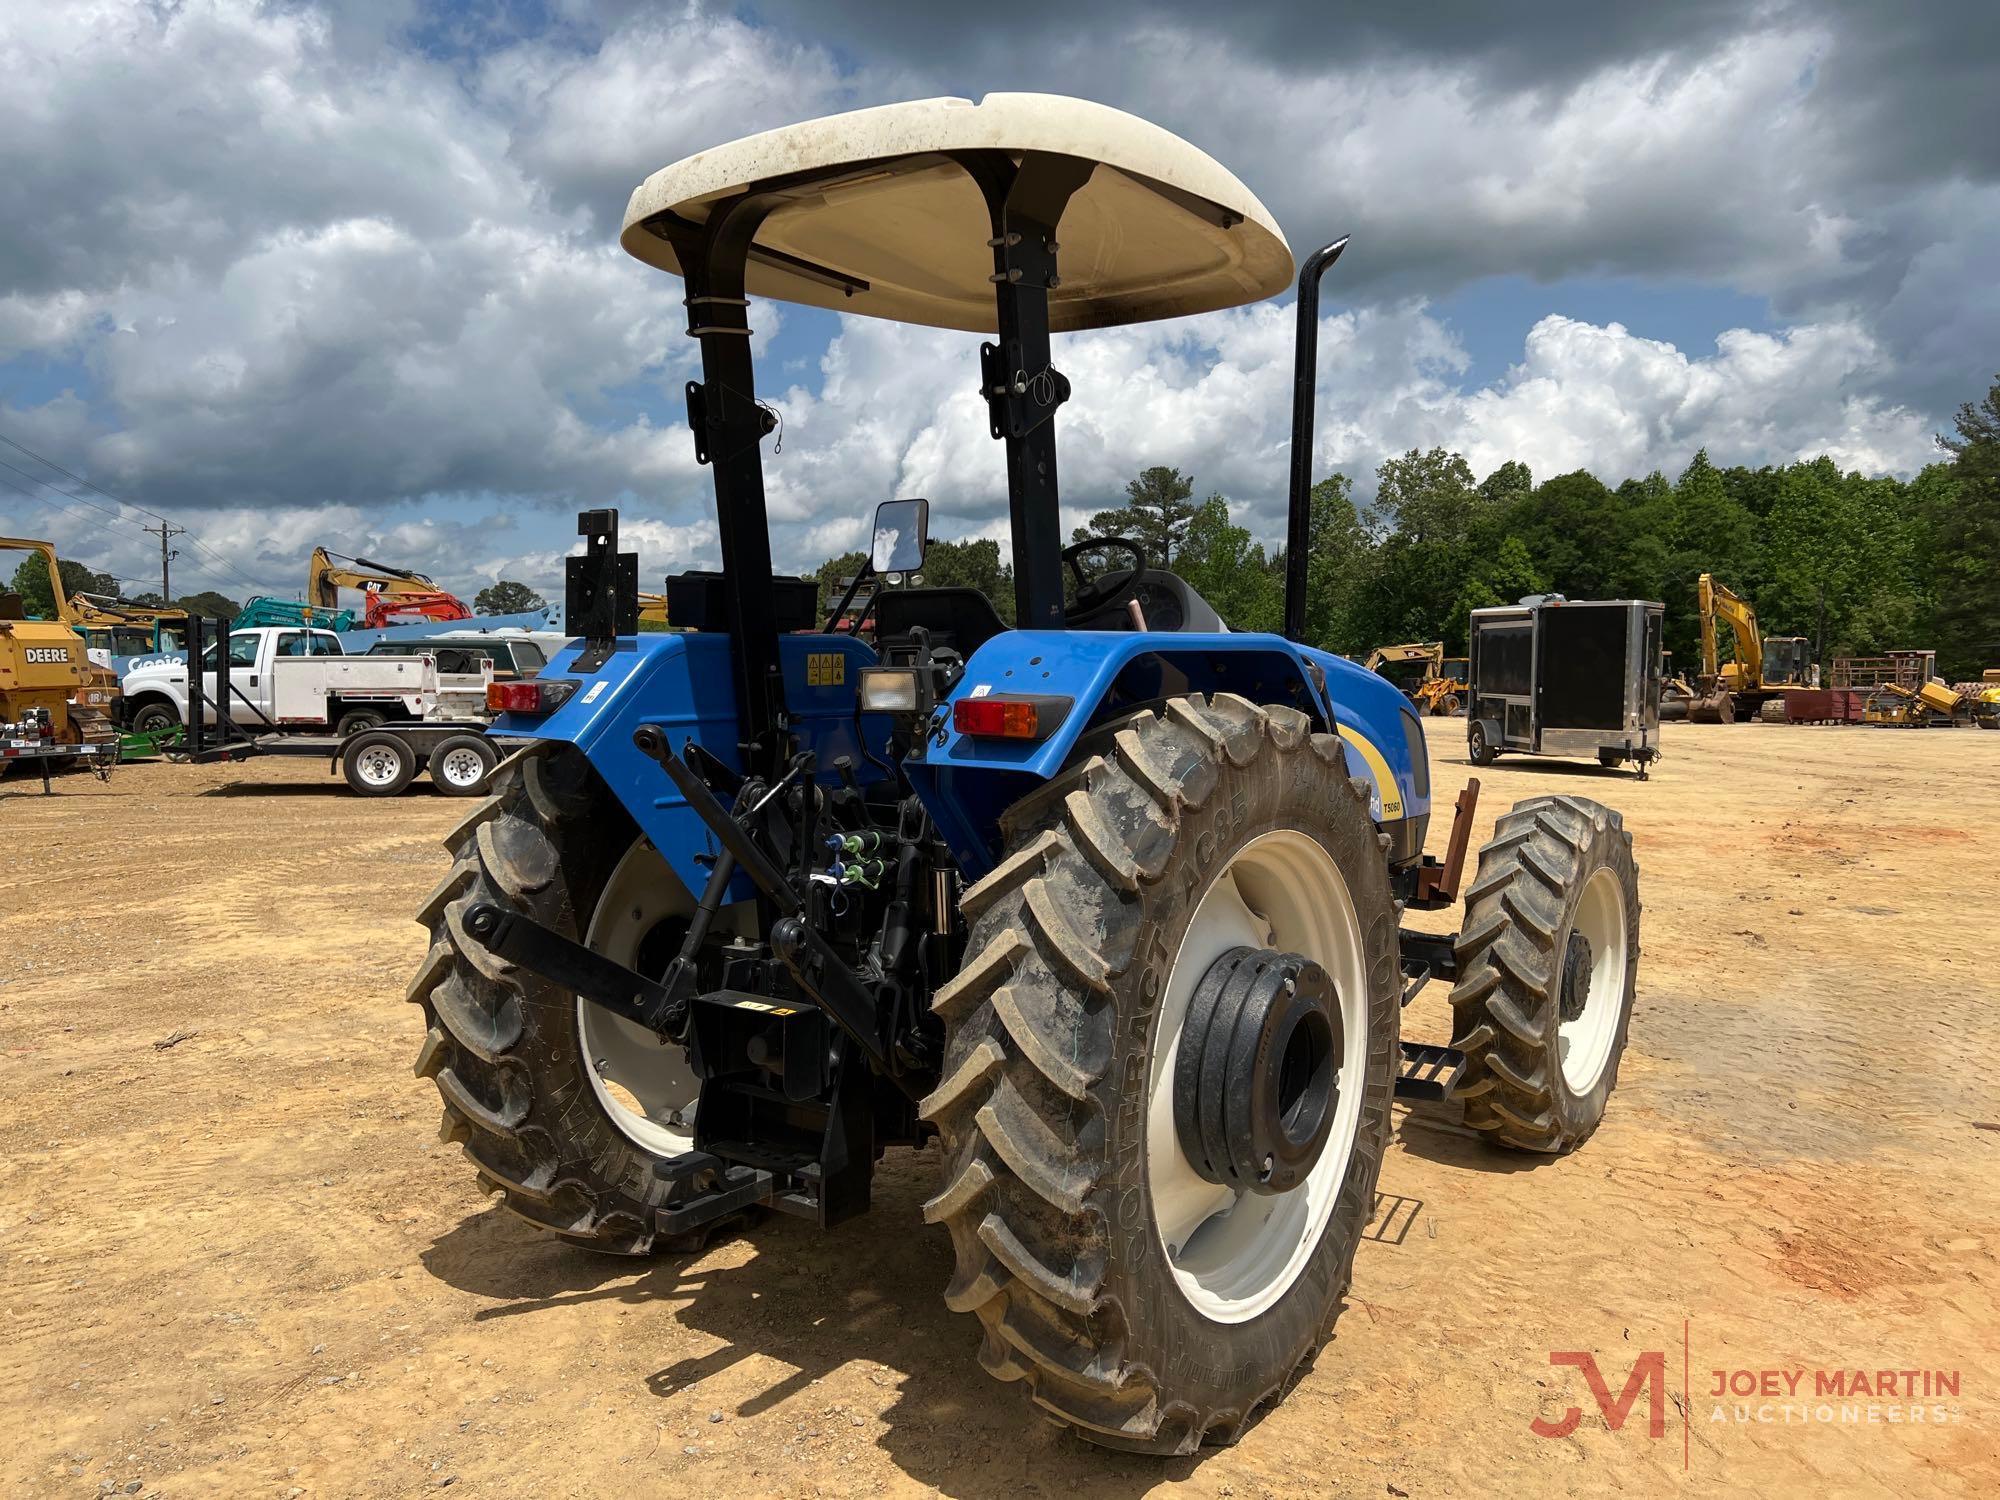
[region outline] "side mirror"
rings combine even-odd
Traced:
[[[928,501],[920,498],[882,502],[877,509],[870,552],[871,569],[877,574],[912,572],[922,565],[927,547]]]

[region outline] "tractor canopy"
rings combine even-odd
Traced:
[[[992,93],[979,102],[941,97],[854,111],[753,135],[686,158],[653,174],[631,195],[622,236],[624,249],[651,265],[682,275],[681,249],[717,205],[754,189],[773,200],[748,249],[746,293],[915,324],[996,332],[992,207],[975,173],[981,159],[1060,156],[1089,172],[1059,211],[1061,275],[1048,294],[1048,329],[1059,333],[1192,314],[1261,300],[1285,290],[1294,270],[1288,244],[1269,212],[1242,182],[1203,151],[1134,115],[1088,101],[1033,93]]]

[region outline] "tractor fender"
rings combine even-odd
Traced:
[[[1092,728],[1149,704],[1193,693],[1234,693],[1261,705],[1280,704],[1303,710],[1319,728],[1336,730],[1349,747],[1351,768],[1371,786],[1371,816],[1393,837],[1392,860],[1414,859],[1421,850],[1431,797],[1422,726],[1406,698],[1387,680],[1346,659],[1265,633],[1010,631],[992,637],[974,652],[922,744],[904,761],[905,772],[971,882],[992,868],[998,855],[1000,814],[1031,791],[1058,775]],[[974,738],[953,729],[952,708],[961,700],[1018,694],[1069,700],[1048,709],[1062,720],[1052,732],[1035,741]]]
[[[503,714],[496,718],[489,733],[565,742],[576,745],[691,894],[701,892],[717,846],[709,830],[657,765],[633,745],[633,733],[642,726],[660,727],[677,753],[691,740],[732,769],[741,766],[729,637],[720,633],[644,633],[618,639],[616,651],[592,672],[576,668],[586,643],[573,639],[538,675],[541,680],[573,680],[578,688],[550,715]],[[859,669],[877,663],[873,648],[853,637],[795,634],[779,637],[787,709],[803,746],[817,753],[817,778],[823,786],[841,784],[836,761],[846,757],[858,782],[869,783],[886,777],[887,716],[857,714]],[[739,874],[728,899],[746,899],[752,892],[747,878]]]

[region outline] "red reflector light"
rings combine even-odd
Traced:
[[[958,733],[978,737],[1035,740],[1044,739],[1063,722],[1071,705],[1070,699],[1059,697],[988,697],[961,699],[953,705],[953,727]]]
[[[487,708],[494,712],[512,712],[533,713],[542,712],[541,696],[538,683],[532,680],[516,681],[496,681],[488,684],[486,691]]]

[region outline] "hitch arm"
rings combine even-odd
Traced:
[[[644,725],[633,733],[634,746],[659,764],[690,806],[759,889],[785,916],[800,912],[803,904],[781,869],[760,849],[704,782],[673,751],[663,731],[656,726]]]
[[[464,933],[496,955],[571,990],[599,1006],[665,1037],[685,1013],[686,1000],[664,985],[655,982],[527,918],[488,902],[467,909],[462,922]]]

